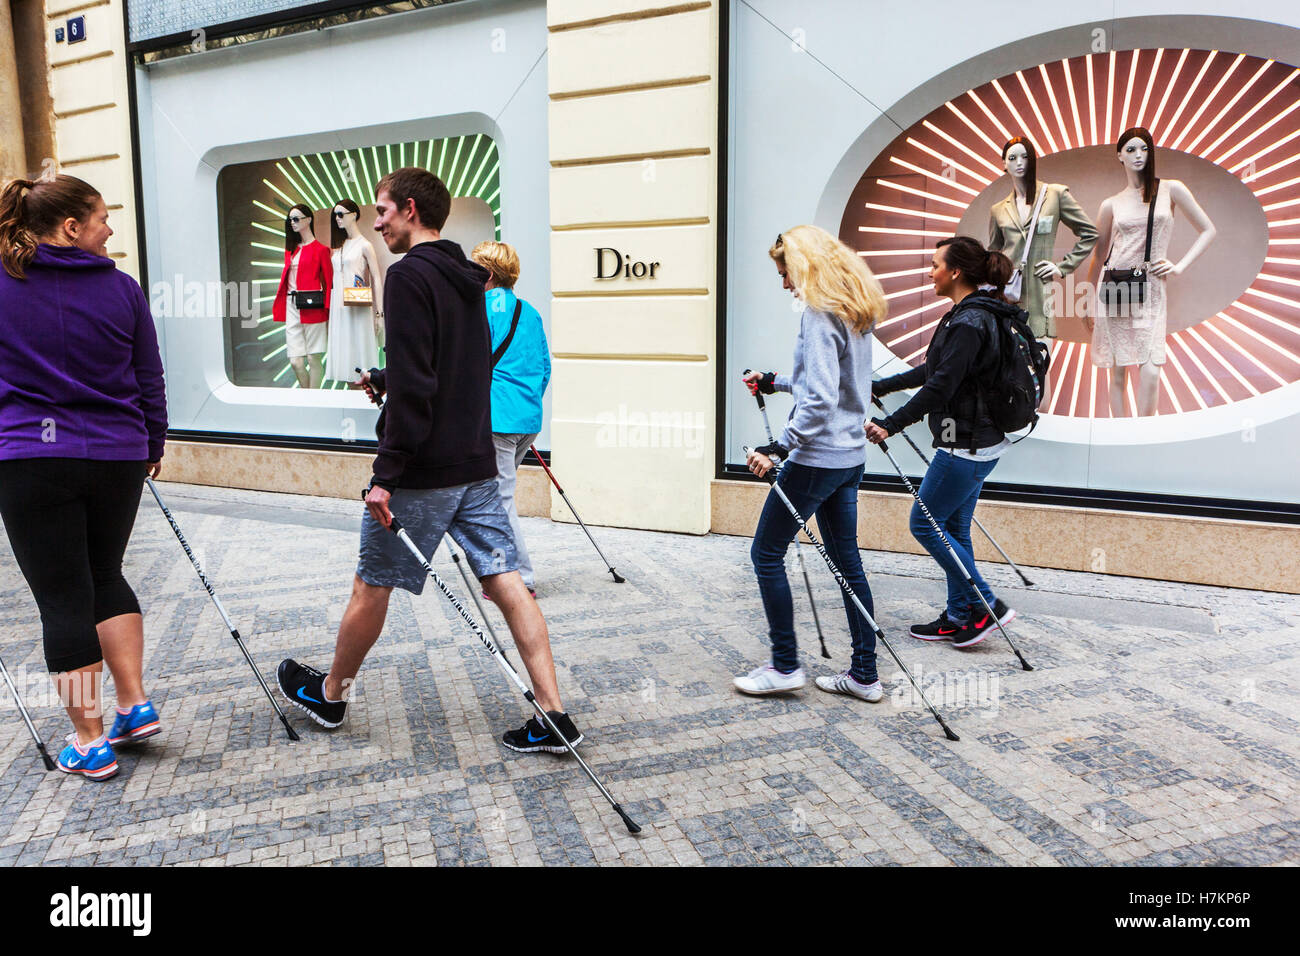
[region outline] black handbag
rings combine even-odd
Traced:
[[[1122,314],[1126,314],[1127,308],[1145,301],[1148,280],[1147,271],[1150,265],[1154,212],[1158,194],[1160,180],[1155,179],[1153,199],[1149,204],[1144,260],[1140,267],[1127,269],[1104,269],[1098,291],[1100,302],[1110,311],[1119,307]]]
[[[309,309],[323,309],[325,305],[325,290],[300,290],[292,293],[296,307],[300,310]]]

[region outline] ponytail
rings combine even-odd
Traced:
[[[1004,290],[1014,271],[1014,266],[1007,256],[1000,251],[989,250],[986,255],[985,283],[994,286],[997,296],[1005,298]]]
[[[49,180],[15,179],[6,184],[0,192],[0,262],[9,275],[18,279],[25,279],[25,268],[31,261],[41,240],[54,234],[69,217],[83,223],[89,219],[101,197],[100,193],[87,183],[75,177],[60,174]]]
[[[1005,299],[1004,290],[1014,271],[1014,265],[1001,251],[988,250],[977,240],[968,236],[957,236],[939,241],[936,248],[945,248],[945,260],[948,266],[961,272],[966,282],[975,287],[993,286],[995,297]]]
[[[0,194],[0,261],[8,275],[18,279],[25,279],[25,268],[35,254],[37,243],[36,238],[26,226],[23,212],[25,193],[36,185],[32,180],[14,179],[5,185]]]

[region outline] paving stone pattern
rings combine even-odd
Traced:
[[[162,735],[118,755],[123,772],[105,784],[44,772],[7,691],[0,692],[0,864],[381,865],[801,864],[906,865],[1297,864],[1300,856],[1300,598],[1036,569],[1032,591],[1002,567],[987,572],[997,592],[1020,612],[1012,632],[1036,670],[1023,672],[999,636],[966,651],[907,638],[908,623],[933,618],[945,592],[936,566],[917,556],[865,553],[881,626],[963,739],[949,743],[881,648],[886,699],[875,706],[809,688],[784,698],[746,699],[732,691],[731,678],[766,659],[765,625],[744,538],[595,530],[629,583],[615,586],[578,527],[524,519],[567,708],[589,739],[583,754],[645,830],[632,838],[569,757],[510,753],[498,737],[525,717],[524,703],[439,593],[395,594],[387,627],[366,665],[344,726],[329,733],[290,711],[303,740],[289,742],[162,516],[146,497],[125,565],[146,611],[146,681],[165,723]],[[268,680],[282,656],[327,668],[355,563],[360,511],[352,502],[165,484],[162,489]],[[23,686],[39,732],[54,751],[71,727],[46,688],[38,614],[5,541],[0,541],[0,654]],[[848,633],[834,580],[814,565],[816,597],[834,661],[819,658],[806,593],[795,588],[797,619],[809,677],[847,666]],[[444,550],[434,566],[462,596],[465,589]]]

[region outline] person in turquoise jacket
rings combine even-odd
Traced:
[[[470,257],[489,272],[485,302],[495,363],[491,389],[491,412],[500,494],[514,533],[519,569],[527,588],[535,595],[535,573],[524,543],[515,498],[516,472],[542,427],[543,399],[551,374],[549,349],[541,316],[532,305],[517,297],[513,289],[521,270],[517,251],[507,243],[488,241],[477,244]]]

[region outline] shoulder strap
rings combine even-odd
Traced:
[[[522,309],[522,300],[517,298],[511,324],[507,335],[494,352],[492,356],[491,364],[492,368],[495,368],[509,347],[518,327]]]
[[[1151,257],[1151,251],[1154,215],[1159,193],[1160,179],[1155,179],[1153,195],[1149,207],[1147,222],[1147,228],[1144,257],[1143,262],[1144,266],[1149,266]]]
[[[1023,272],[1028,260],[1030,247],[1035,232],[1036,224],[1043,203],[1045,199],[1047,190],[1045,184],[1040,184],[1038,197],[1032,212],[1027,229],[1023,251],[1018,268]]]

